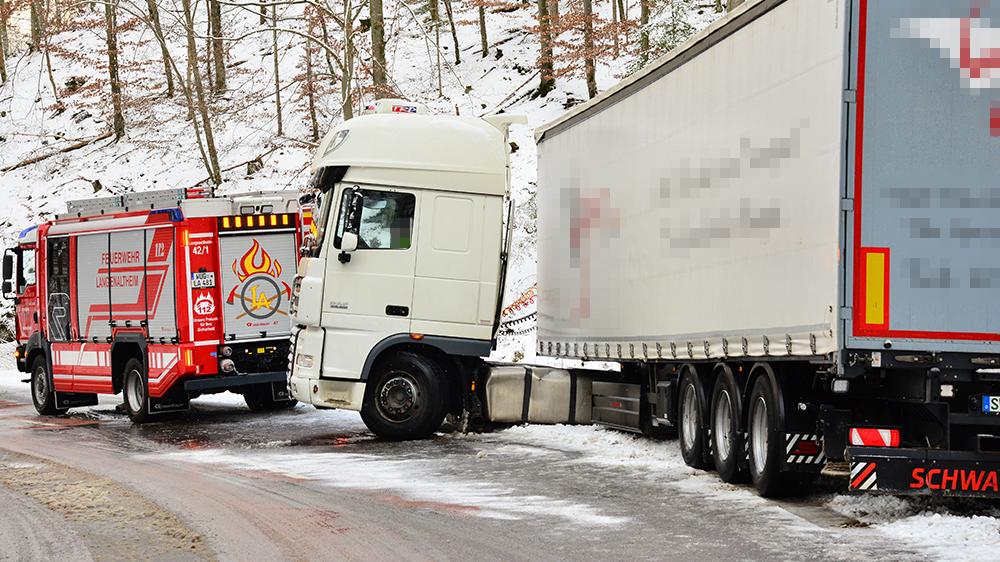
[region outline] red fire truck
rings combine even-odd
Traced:
[[[303,226],[309,212],[300,208],[297,192],[260,192],[218,198],[193,189],[173,189],[69,202],[66,214],[20,233],[18,245],[4,252],[2,293],[15,302],[18,369],[29,374],[34,406],[41,415],[61,414],[71,407],[97,404],[97,394],[124,394],[125,407],[133,422],[142,423],[165,413],[187,410],[191,397],[228,390],[242,394],[252,411],[294,406],[285,384],[290,331],[289,302]]]

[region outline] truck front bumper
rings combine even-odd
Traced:
[[[320,408],[334,408],[360,411],[365,393],[365,381],[347,381],[305,377],[293,372],[290,381],[292,396],[300,402],[311,404]]]
[[[982,497],[1000,497],[1000,453],[984,453],[927,449],[881,448],[873,447],[848,447],[845,455],[851,466],[849,486],[851,492],[879,492],[899,494]]]

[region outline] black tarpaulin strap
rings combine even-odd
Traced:
[[[575,424],[576,422],[577,382],[577,374],[573,370],[569,371],[570,377],[570,387],[569,398],[570,402],[569,406],[568,423]]]
[[[521,418],[522,423],[527,423],[528,421],[533,372],[532,368],[525,368],[524,388]]]

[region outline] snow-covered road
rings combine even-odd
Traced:
[[[227,394],[199,398],[188,416],[136,428],[114,411],[114,400],[61,418],[37,418],[20,374],[0,370],[0,470],[5,450],[16,454],[16,463],[32,456],[119,483],[181,519],[178,525],[203,537],[206,551],[225,559],[270,554],[285,558],[327,556],[352,558],[619,559],[811,559],[993,558],[1000,549],[1000,511],[985,502],[935,504],[887,497],[847,497],[831,489],[795,501],[775,502],[758,498],[750,488],[721,484],[712,474],[689,469],[681,461],[674,442],[658,442],[595,427],[528,426],[482,435],[443,434],[419,443],[387,443],[370,436],[355,413],[317,410],[304,406],[285,412],[258,415],[247,410],[238,396]],[[83,529],[78,537],[96,559],[101,554]],[[35,515],[18,513],[19,530]],[[11,495],[0,481],[0,499]]]

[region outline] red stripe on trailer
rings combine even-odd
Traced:
[[[900,443],[900,430],[892,429],[866,428],[852,428],[850,431],[850,436],[849,440],[851,445],[856,446],[885,447],[899,447]]]

